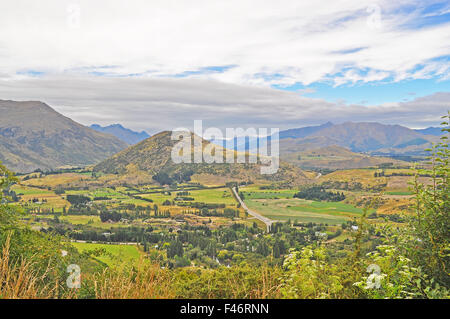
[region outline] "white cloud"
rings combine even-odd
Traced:
[[[405,102],[376,105],[347,105],[327,102],[323,100],[303,97],[299,93],[276,90],[271,88],[221,83],[213,80],[191,79],[102,78],[98,77],[78,77],[55,76],[41,78],[6,80],[0,80],[0,95],[2,99],[23,100],[42,100],[63,114],[85,125],[96,123],[104,125],[115,123],[119,123],[136,130],[144,129],[151,133],[182,127],[191,128],[194,120],[203,120],[205,127],[212,126],[221,128],[230,127],[277,127],[283,129],[323,123],[327,121],[338,123],[346,121],[376,121],[388,124],[401,124],[413,127],[423,127],[439,124],[441,115],[446,114],[450,104],[450,93],[439,93]]]
[[[450,23],[439,23],[417,28],[424,16],[422,0],[336,0],[327,2],[290,0],[229,0],[223,1],[201,0],[178,1],[172,0],[56,0],[36,1],[35,0],[0,1],[0,99],[43,100],[64,114],[84,124],[108,124],[119,122],[134,129],[145,129],[153,133],[160,130],[192,125],[194,119],[204,119],[207,125],[222,127],[279,127],[283,129],[328,121],[376,121],[422,127],[439,123],[439,116],[447,111],[450,100],[450,93],[440,93],[408,102],[379,105],[348,105],[303,97],[310,89],[288,92],[268,88],[273,84],[285,86],[300,82],[306,85],[322,80],[333,81],[335,85],[428,78],[450,79],[449,59],[439,57],[450,56]],[[447,5],[434,15],[449,12]],[[220,72],[215,69],[204,69],[212,66],[225,68]],[[444,1],[430,0],[428,5]]]
[[[318,1],[280,0],[274,1],[240,0],[215,1],[207,0],[174,1],[120,0],[57,0],[35,1],[16,0],[0,2],[0,77],[18,77],[17,72],[34,70],[63,75],[86,72],[88,67],[111,66],[117,67],[107,70],[109,75],[142,74],[146,77],[165,77],[210,66],[236,65],[223,73],[191,74],[192,78],[208,78],[231,83],[258,85],[288,85],[298,82],[307,84],[325,79],[342,72],[336,79],[336,84],[376,81],[391,76],[396,80],[434,76],[445,78],[449,76],[448,61],[431,61],[438,57],[450,54],[450,23],[443,23],[418,29],[403,27],[412,23],[421,15],[421,1],[357,0],[336,0],[325,3]],[[376,11],[368,10],[375,3],[380,10],[379,27],[371,22]],[[260,73],[284,75],[281,77],[258,77]],[[416,6],[418,10],[408,11],[401,9],[408,5]],[[363,74],[348,69],[372,71]],[[415,70],[418,64],[431,66]],[[77,7],[80,8],[78,23]]]

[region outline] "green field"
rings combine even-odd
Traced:
[[[106,254],[96,257],[95,258],[109,266],[119,266],[123,264],[130,264],[139,261],[141,254],[137,246],[135,245],[104,244],[90,243],[81,243],[73,242],[72,244],[79,252],[83,252],[89,250],[101,249],[105,249]]]
[[[113,225],[109,223],[102,223],[99,216],[93,215],[95,216],[83,215],[66,215],[61,217],[60,218],[60,219],[68,222],[75,225],[87,225],[104,229],[109,229],[112,227],[129,227],[129,224],[115,223]]]
[[[229,188],[218,188],[216,189],[209,189],[189,191],[191,195],[187,196],[194,197],[196,202],[218,203],[216,204],[222,203],[228,205],[233,205],[237,203],[233,197]]]
[[[281,190],[279,191],[266,191],[250,192],[242,191],[240,192],[244,194],[245,199],[286,199],[293,198],[294,194],[298,192],[299,191],[293,190]]]
[[[79,190],[72,190],[66,191],[65,195],[66,194],[75,195],[81,195],[90,197],[92,199],[96,197],[108,197],[111,199],[126,199],[129,197],[126,195],[122,194],[117,191],[113,190],[109,188],[101,188],[93,191]]]
[[[362,209],[351,205],[338,202],[320,202],[298,199],[292,198],[294,199],[246,199],[245,201],[249,209],[253,210],[269,218],[282,221],[290,219],[291,221],[306,222],[325,223],[331,225],[339,224],[359,216],[362,214]]]
[[[16,194],[21,195],[37,195],[50,194],[54,194],[53,192],[46,189],[33,188],[19,185],[14,185],[12,188],[12,190],[16,192]]]
[[[384,194],[391,195],[402,195],[404,196],[408,195],[412,195],[414,194],[410,191],[388,191]]]

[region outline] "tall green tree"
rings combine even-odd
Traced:
[[[8,204],[9,201],[11,201],[11,198],[5,194],[9,189],[12,185],[18,182],[18,180],[11,171],[9,171],[0,161],[0,243],[1,241],[1,233],[5,234],[7,229],[11,229],[12,226],[16,224],[17,216],[18,211],[16,207]]]
[[[417,170],[414,183],[415,199],[416,199],[415,208],[416,214],[411,220],[411,239],[409,247],[409,254],[413,259],[416,264],[420,265],[427,274],[445,286],[450,287],[450,218],[449,214],[450,210],[450,182],[449,177],[450,173],[449,158],[450,152],[448,144],[449,132],[450,112],[442,118],[445,120],[442,123],[445,134],[441,137],[441,141],[428,150],[432,153],[427,164],[431,167],[427,169]],[[432,183],[426,185],[419,182],[417,177],[421,174],[430,174],[432,177]]]

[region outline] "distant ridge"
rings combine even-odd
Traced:
[[[289,138],[302,138],[308,136],[321,130],[330,127],[334,125],[333,123],[329,122],[326,123],[321,125],[315,126],[310,126],[299,128],[290,129],[283,131],[280,132],[280,139]]]
[[[424,150],[432,145],[430,143],[438,141],[438,130],[440,133],[440,128],[431,128],[426,130],[427,134],[399,125],[387,125],[375,122],[347,122],[339,124],[335,124],[328,122],[321,125],[290,129],[279,132],[280,148],[281,155],[294,152],[302,152],[332,146],[337,146],[349,149],[352,152],[373,154],[414,155],[420,156],[426,154]],[[239,151],[250,151],[259,143],[267,143],[267,137],[251,137],[244,142],[238,143],[234,148]],[[212,140],[213,143],[219,145],[225,145],[223,140]]]
[[[334,145],[311,150],[295,152],[283,153],[280,159],[293,164],[303,169],[309,170],[321,169],[328,170],[365,168],[370,167],[378,167],[381,165],[400,167],[398,166],[409,167],[409,163],[394,159],[352,152],[349,149]]]
[[[21,102],[0,100],[0,160],[10,169],[17,172],[28,172],[38,169],[49,170],[68,165],[74,166],[94,164],[127,147],[126,143],[111,135],[98,132],[80,124],[62,115],[43,102],[35,101],[27,101]]]
[[[290,129],[279,132],[279,139],[295,138],[301,138],[306,137],[325,128],[332,127],[334,123],[328,122],[321,125]],[[234,149],[238,151],[252,151],[251,146],[257,146],[258,144],[269,143],[268,137],[248,137],[244,142],[235,138],[233,142]],[[215,144],[225,147],[227,142],[225,139],[215,139],[210,141]]]
[[[421,129],[415,129],[415,131],[422,134],[427,135],[441,136],[441,135],[445,134],[442,130],[442,128],[438,127],[427,127],[429,128]]]
[[[89,127],[97,131],[113,135],[123,141],[130,145],[136,144],[150,137],[148,133],[144,131],[138,132],[132,130],[124,127],[120,124],[114,124],[107,126],[103,127],[97,124],[93,124]]]
[[[435,136],[422,134],[406,127],[398,125],[389,125],[373,122],[347,122],[340,124],[335,124],[329,123],[319,126],[288,130],[280,132],[280,152],[294,152],[310,150],[334,145],[347,148],[354,152],[374,153],[419,155],[425,154],[424,150],[430,146],[432,142],[436,142],[438,138]]]

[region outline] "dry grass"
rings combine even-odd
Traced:
[[[47,187],[49,186],[54,188],[58,187],[62,187],[67,185],[71,183],[76,183],[88,178],[88,176],[84,176],[79,174],[73,173],[62,173],[64,174],[50,175],[44,176],[40,178],[35,178],[20,182],[22,185],[29,186],[36,186]]]
[[[142,261],[136,269],[128,272],[115,269],[107,268],[102,273],[90,274],[86,274],[82,281],[89,286],[94,287],[95,294],[95,298],[102,299],[134,299],[143,298],[147,299],[164,298],[174,298],[175,296],[172,287],[172,277],[169,272],[162,269],[157,265],[150,265]],[[50,276],[52,270],[50,264],[45,270],[43,274],[38,274],[32,261],[23,259],[18,262],[11,262],[10,257],[10,235],[6,241],[2,249],[0,257],[0,299],[42,299],[65,298],[77,298],[79,293],[76,289],[67,291],[61,288],[56,280]]]
[[[209,299],[211,298],[244,299],[282,298],[280,290],[281,286],[280,278],[282,273],[280,267],[270,267],[266,265],[256,267],[246,266],[237,268],[233,267],[229,268],[222,267],[214,270],[210,269],[199,271],[193,268],[180,269],[174,273],[175,277],[175,287],[178,298]]]
[[[163,299],[186,298],[243,298],[247,299],[282,298],[280,280],[282,273],[281,268],[265,266],[254,268],[250,266],[246,266],[239,268],[221,268],[213,270],[185,269],[170,269],[162,268],[157,264],[152,264],[142,258],[136,266],[125,269],[113,268],[106,268],[102,272],[90,273],[83,273],[82,282],[82,289],[66,289],[58,284],[58,278],[54,276],[54,269],[49,265],[38,273],[32,259],[22,259],[17,262],[11,262],[10,255],[10,237],[8,237],[0,255],[0,299],[43,299],[66,298],[127,299]]]
[[[88,298],[105,299],[162,299],[185,298],[280,298],[280,284],[279,279],[280,273],[268,267],[264,267],[259,271],[224,269],[220,271],[209,271],[201,272],[185,270],[176,271],[162,268],[158,265],[146,262],[142,259],[135,268],[130,269],[106,268],[103,272],[83,274],[82,285],[92,292]],[[0,256],[0,299],[30,299],[79,298],[81,290],[67,290],[59,286],[58,281],[51,275],[52,269],[48,266],[43,274],[38,274],[35,269],[34,262],[24,259],[16,263],[10,263],[10,238],[8,237]]]
[[[172,288],[172,277],[169,272],[162,269],[157,265],[150,265],[141,261],[136,270],[132,270],[128,272],[118,272],[109,268],[105,269],[103,273],[93,275],[87,279],[93,281],[95,289],[95,299],[162,299],[175,298],[175,294]]]
[[[33,268],[33,262],[23,259],[19,262],[11,263],[10,258],[10,236],[8,236],[0,256],[0,299],[26,299],[49,298],[53,298],[57,295],[58,289],[58,284],[52,286],[43,284],[50,270],[48,266],[43,275],[38,275]]]

